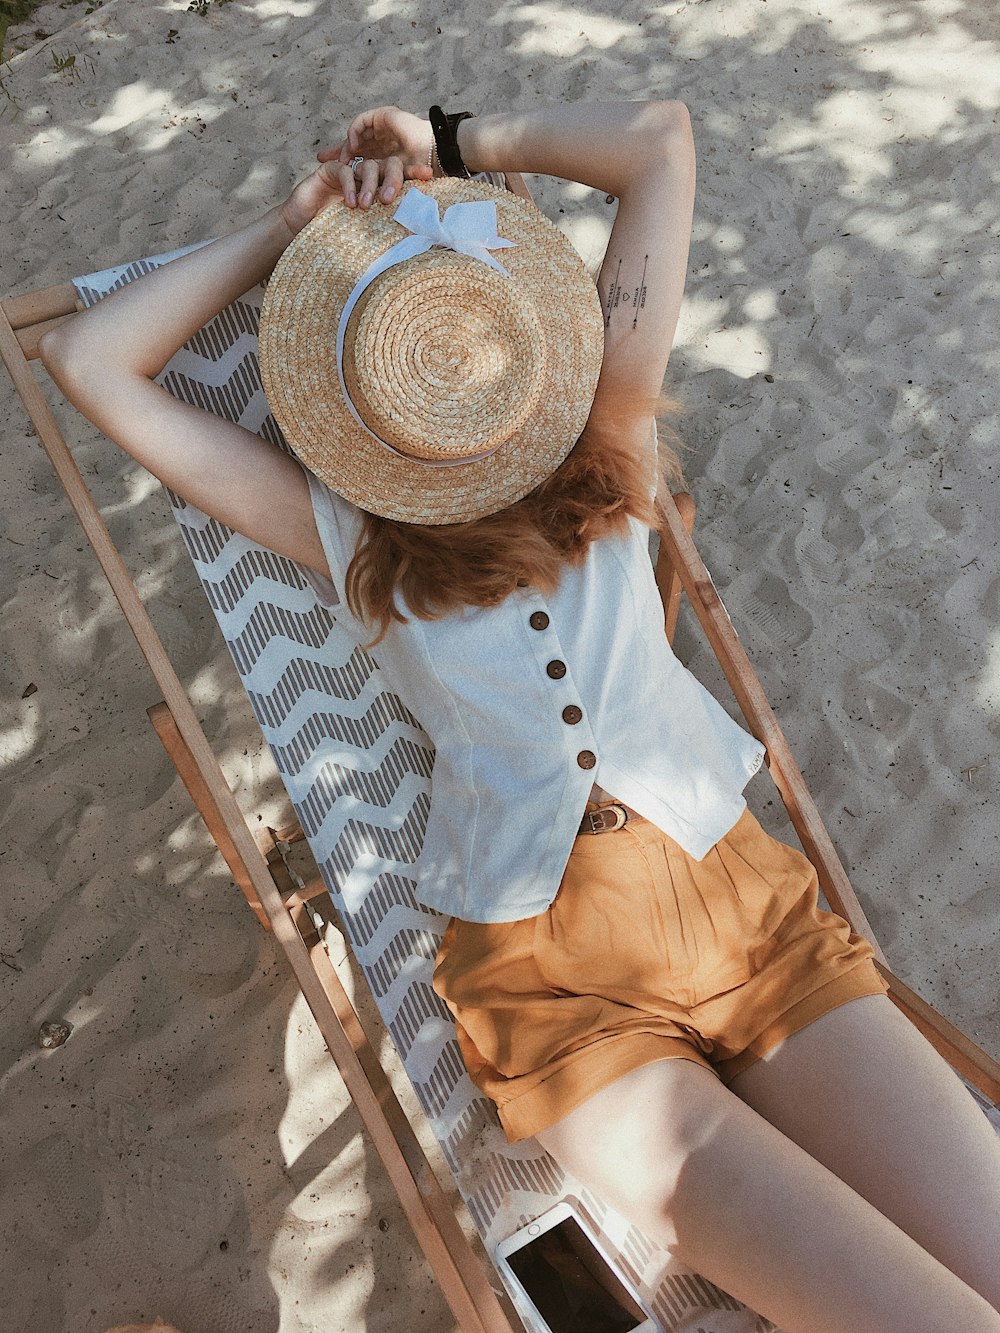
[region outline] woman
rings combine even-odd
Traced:
[[[471,1076],[494,1100],[511,1139],[534,1133],[557,1160],[692,1267],[789,1331],[1000,1331],[1000,1153],[994,1133],[952,1072],[888,1000],[866,943],[816,904],[816,879],[802,856],[768,838],[746,811],[741,791],[761,760],[760,749],[675,662],[665,644],[644,541],[654,518],[653,420],[682,296],[694,194],[694,153],[687,109],[668,101],[546,108],[526,113],[424,120],[389,106],[362,113],[283,204],[257,222],[140,280],[45,338],[42,353],[51,375],[94,423],[183,497],[254,540],[302,563],[426,726],[438,750],[420,873],[421,895],[451,916],[434,981],[452,1009]],[[269,400],[300,462],[255,435],[168,397],[152,380],[188,336],[274,269],[261,327],[261,364]],[[616,195],[620,203],[595,294],[555,230],[510,196],[462,180],[465,170],[549,173]]]

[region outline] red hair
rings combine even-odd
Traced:
[[[618,407],[592,412],[583,433],[560,466],[528,495],[500,512],[467,522],[434,526],[403,523],[362,511],[363,524],[358,546],[346,574],[346,597],[352,613],[378,631],[369,648],[382,640],[392,620],[406,622],[395,597],[417,618],[434,619],[463,606],[494,606],[505,600],[521,579],[544,594],[555,591],[563,565],[581,563],[592,540],[623,532],[630,515],[653,527],[659,523],[657,495],[664,476],[679,479],[680,466],[674,449],[659,445],[659,466],[650,441],[655,418],[677,409],[666,397],[640,403],[625,394],[605,393],[601,397],[617,399]]]

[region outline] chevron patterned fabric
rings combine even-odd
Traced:
[[[411,871],[429,811],[433,750],[419,723],[381,679],[378,667],[318,601],[306,573],[292,561],[264,550],[171,494],[174,515],[352,948],[487,1249],[564,1197],[576,1197],[667,1333],[768,1333],[774,1326],[681,1266],[569,1177],[532,1141],[508,1145],[493,1108],[468,1079],[457,1045],[449,1012],[431,987],[433,961],[446,921],[417,902]],[[256,356],[256,334],[262,291],[259,287],[221,313],[176,355],[159,379],[173,395],[241,424],[286,448],[264,398]],[[184,250],[78,278],[74,285],[87,306]]]

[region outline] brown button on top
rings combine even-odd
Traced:
[[[569,724],[578,724],[582,719],[583,714],[581,708],[575,705],[569,705],[562,710],[562,717],[565,722]]]
[[[529,623],[532,628],[539,631],[546,629],[550,622],[549,617],[544,611],[535,611],[529,618]]]
[[[526,579],[520,578],[516,580],[516,586],[519,588],[525,588],[529,586],[528,580]]]
[[[546,671],[549,677],[553,679],[560,679],[564,677],[567,669],[565,663],[560,660],[553,660],[548,663],[546,667]]]
[[[594,753],[585,749],[579,753],[577,757],[577,763],[583,769],[588,770],[594,768],[597,761]]]

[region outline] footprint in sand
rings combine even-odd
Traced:
[[[825,584],[835,583],[840,579],[841,557],[836,547],[822,536],[818,536],[802,544],[799,553],[800,564],[818,581]]]
[[[91,1236],[98,1227],[102,1211],[102,1190],[96,1173],[84,1150],[64,1136],[56,1133],[31,1146],[21,1159],[20,1183],[8,1185],[9,1197],[22,1199],[24,1224],[39,1248],[60,1254]]]
[[[790,596],[787,585],[776,575],[764,574],[757,579],[753,587],[745,591],[736,588],[726,599],[732,602],[733,617],[738,629],[748,621],[750,627],[764,637],[769,645],[778,651],[799,647],[812,633],[813,625],[810,613]]]

